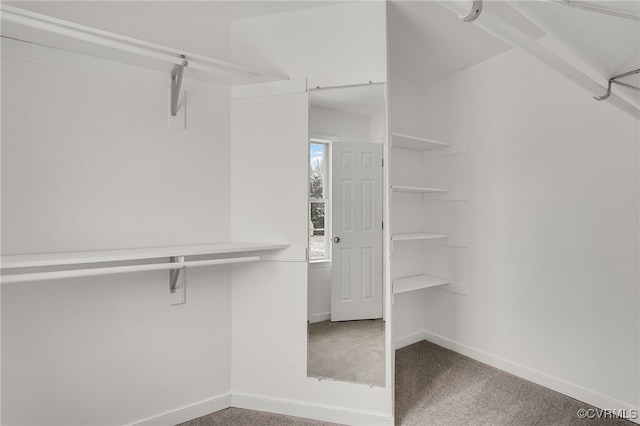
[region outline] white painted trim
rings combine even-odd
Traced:
[[[340,407],[320,405],[285,399],[277,399],[264,396],[240,393],[233,393],[231,397],[231,406],[239,408],[262,411],[337,423],[341,424],[369,426],[394,426],[394,418],[385,416],[379,413],[356,410],[351,410]]]
[[[616,399],[545,373],[481,350],[458,342],[440,335],[426,331],[410,335],[416,338],[419,333],[423,335],[425,340],[456,352],[478,361],[563,394],[601,409],[624,409],[628,412],[635,410],[640,413],[640,407]],[[634,423],[640,424],[640,419],[633,419]],[[401,338],[395,341],[397,347]]]
[[[164,413],[160,415],[144,419],[127,424],[126,426],[171,426],[191,420],[215,412],[231,407],[231,394],[227,393],[209,399],[168,412]]]
[[[397,350],[421,341],[426,340],[426,332],[423,330],[403,336],[395,338],[394,343],[395,341],[395,349]]]
[[[310,314],[308,315],[308,319],[309,323],[314,323],[323,321],[330,320],[331,314],[330,312],[322,312],[324,313]]]
[[[293,80],[286,80],[264,83],[253,84],[234,86],[231,87],[231,99],[242,99],[260,97],[274,96],[298,93],[303,93],[307,91],[307,84],[306,79],[297,79]]]

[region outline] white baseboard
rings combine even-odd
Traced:
[[[263,396],[239,393],[233,393],[231,397],[231,406],[239,408],[262,411],[312,419],[317,420],[357,426],[394,426],[394,418],[385,416],[375,413],[362,411],[350,410],[338,407],[315,405],[297,401],[271,398]]]
[[[128,426],[172,426],[224,409],[229,408],[231,403],[231,394],[227,393],[204,401],[183,407],[179,409],[156,416],[131,423]]]
[[[311,404],[303,402],[273,398],[255,395],[238,393],[228,393],[207,400],[156,416],[130,423],[125,426],[171,426],[231,407],[262,411],[317,420],[359,426],[393,426],[394,422],[393,417],[386,417],[377,413],[345,409],[345,408]]]
[[[419,342],[423,340],[427,340],[426,336],[426,332],[423,330],[411,334],[396,338],[395,341],[395,349],[397,350],[415,343]]]
[[[461,343],[437,334],[423,331],[406,337],[400,342],[396,339],[396,348],[399,343],[409,342],[421,334],[425,340],[499,369],[563,394],[601,409],[624,409],[628,413],[640,413],[640,408],[630,403],[624,402],[545,373],[525,366]],[[640,424],[640,419],[630,419],[634,423]],[[400,347],[406,346],[412,343],[407,343]]]
[[[330,320],[331,314],[330,312],[323,312],[325,313],[312,314],[308,315],[308,319],[309,323],[314,323],[323,321]]]

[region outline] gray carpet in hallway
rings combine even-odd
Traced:
[[[342,381],[380,386],[384,386],[384,332],[385,324],[381,318],[376,320],[368,320],[337,322],[324,321],[308,324],[308,376]]]
[[[428,342],[423,341],[396,351],[396,425],[485,425],[489,426],[514,425],[608,425],[632,426],[631,422],[620,419],[603,419],[599,420],[579,419],[576,413],[579,409],[592,407],[561,394]]]
[[[576,414],[579,409],[592,407],[568,397],[428,342],[423,341],[396,351],[396,425],[447,426],[527,426],[531,425],[558,426],[588,425],[593,426],[634,426],[631,422],[620,419],[602,419],[598,420],[580,419]],[[312,420],[255,411],[231,408],[185,423],[181,426],[267,426],[276,425],[327,426],[332,424]]]

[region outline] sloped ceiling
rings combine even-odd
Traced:
[[[568,6],[559,0],[541,1],[519,1],[485,1],[483,14],[496,15],[532,39],[538,40],[545,35],[564,46],[590,69],[589,75],[598,75],[602,85],[606,86],[606,81],[614,75],[640,68],[640,21]],[[392,75],[397,75],[420,84],[424,84],[483,61],[508,50],[509,46],[472,24],[463,22],[454,13],[433,1],[414,1],[392,0],[389,5],[390,54]],[[588,1],[579,3],[623,11],[631,15],[640,16],[640,0],[624,1]],[[640,105],[640,91],[614,85],[613,90],[637,105]],[[640,81],[640,74],[620,80],[637,86]],[[467,9],[471,7],[471,2],[457,1]],[[480,15],[478,23],[484,18]]]
[[[393,0],[388,5],[389,47],[392,75],[397,75],[417,83],[424,84],[483,61],[510,49],[506,44],[473,25],[462,21],[453,13],[434,1]],[[485,2],[484,8],[510,22],[530,37],[535,39],[544,36],[543,32],[505,2],[499,1]],[[472,3],[468,2],[469,9]]]
[[[560,2],[526,1],[514,3],[514,7],[520,11],[552,37],[567,47],[587,65],[602,77],[603,84],[612,76],[640,68],[640,21],[605,14],[564,5]],[[599,2],[591,1],[585,3],[606,8],[613,8],[626,11],[640,17],[640,1],[615,1]],[[637,105],[640,104],[640,91],[614,85],[613,90],[624,94]],[[621,80],[638,85],[639,79],[637,75]]]

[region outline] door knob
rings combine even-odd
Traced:
[[[334,243],[339,243],[341,241],[339,237],[336,237],[333,239]]]

